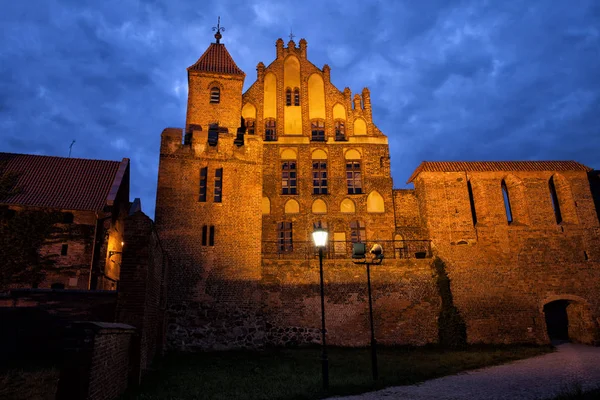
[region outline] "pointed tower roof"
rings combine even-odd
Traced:
[[[196,63],[189,67],[187,71],[196,71],[220,73],[245,76],[245,74],[236,64],[223,44],[219,43],[211,43],[209,47],[199,59]]]
[[[221,32],[226,29],[220,26],[220,16],[219,18],[217,27],[213,27],[213,31],[216,31],[215,38],[217,43],[212,43],[196,63],[189,67],[187,71],[197,71],[219,73],[245,76],[245,73],[238,67],[225,47],[220,41],[222,37]]]

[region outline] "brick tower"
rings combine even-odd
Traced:
[[[234,312],[251,317],[254,307],[252,300],[260,274],[262,174],[262,155],[261,140],[246,134],[241,118],[242,91],[245,75],[234,62],[224,45],[220,43],[221,35],[218,26],[215,43],[211,44],[198,61],[187,69],[189,90],[185,133],[182,129],[166,128],[162,134],[157,194],[156,223],[163,243],[172,261],[170,274],[170,303],[183,307],[179,317],[198,319],[202,308],[218,309],[223,316]],[[228,328],[223,331],[212,331],[206,335],[214,336],[216,341],[232,330]]]

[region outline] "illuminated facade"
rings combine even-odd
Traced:
[[[556,300],[565,301],[562,312],[570,315],[569,333],[572,339],[589,343],[598,339],[599,299],[591,293],[600,286],[598,223],[588,181],[589,168],[575,162],[423,162],[410,178],[416,189],[393,190],[388,139],[373,122],[369,89],[353,96],[348,87],[341,91],[331,83],[329,66],[317,67],[307,59],[307,41],[276,42],[276,59],[267,66],[258,63],[256,81],[243,94],[244,72],[239,69],[216,34],[217,39],[188,71],[189,95],[185,129],[166,128],[162,135],[156,210],[157,229],[171,261],[169,280],[170,346],[180,349],[219,349],[319,342],[318,267],[310,234],[319,225],[330,232],[325,263],[328,327],[331,343],[339,345],[365,345],[368,340],[364,271],[351,262],[351,242],[381,243],[387,259],[373,274],[377,337],[382,344],[423,344],[437,341],[439,308],[444,306],[431,267],[434,255],[445,260],[455,305],[465,320],[469,342],[543,342],[548,340],[544,306]]]

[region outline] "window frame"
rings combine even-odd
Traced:
[[[199,190],[199,194],[198,201],[201,202],[206,202],[207,200],[207,185],[208,167],[202,167],[200,170]]]
[[[295,87],[293,91],[293,102],[294,106],[300,106],[300,91],[298,87]]]
[[[298,195],[297,184],[297,160],[281,160],[281,182],[282,186],[281,195]]]
[[[312,162],[312,171],[313,191],[313,195],[328,195],[328,179],[327,160],[313,159]],[[317,166],[315,169],[315,165]]]
[[[219,104],[220,102],[220,87],[216,86],[212,86],[210,90],[210,103],[213,104]]]
[[[361,169],[362,165],[360,160],[345,160],[346,164],[346,172],[347,190],[348,194],[352,195],[357,194],[363,194],[362,185],[362,173]]]
[[[222,203],[223,195],[222,191],[223,187],[223,167],[215,169],[214,182],[214,188],[213,201],[216,203]]]
[[[275,119],[273,118],[269,118],[265,119],[265,132],[264,141],[277,141],[277,124]]]
[[[315,119],[311,120],[311,141],[318,142],[326,142],[325,127],[325,121],[322,119]]]
[[[256,123],[255,119],[251,118],[249,118],[245,120],[246,130],[247,134],[252,135],[256,134],[255,133]]]
[[[285,105],[288,106],[292,106],[292,91],[290,87],[286,88],[285,99]]]
[[[353,243],[362,243],[367,241],[366,232],[366,228],[365,223],[361,220],[351,220],[349,226],[350,224],[350,241]]]
[[[288,253],[293,251],[293,225],[291,221],[283,221],[278,223],[277,243],[278,253]]]
[[[335,139],[335,141],[347,141],[346,132],[346,121],[341,119],[338,119],[334,121]],[[341,130],[340,128],[341,125]]]

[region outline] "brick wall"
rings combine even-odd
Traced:
[[[481,342],[548,341],[542,306],[550,300],[565,298],[582,306],[587,312],[585,321],[569,321],[573,326],[585,324],[590,332],[578,336],[588,343],[598,340],[598,325],[594,322],[600,314],[600,300],[596,294],[600,284],[598,244],[598,224],[585,172],[564,172],[565,186],[558,196],[568,221],[557,224],[552,206],[548,184],[551,172],[514,172],[508,185],[514,222],[508,224],[500,184],[507,177],[504,172],[455,173],[442,173],[426,172],[420,174],[414,186],[422,201],[423,215],[436,253],[447,262],[455,303],[467,323],[469,342]],[[478,224],[473,225],[467,187],[467,178],[471,181]]]
[[[281,39],[276,42],[276,58],[268,66],[258,63],[256,80],[242,96],[240,79],[197,72],[191,78],[185,144],[182,130],[165,129],[162,135],[156,210],[157,229],[172,262],[169,277],[169,344],[177,350],[197,350],[260,347],[266,344],[287,345],[319,342],[319,307],[317,262],[310,235],[316,222],[324,223],[331,235],[325,269],[328,334],[332,343],[342,345],[367,344],[365,272],[349,261],[349,244],[334,241],[351,239],[350,221],[361,221],[365,226],[367,243],[382,242],[387,256],[382,265],[372,269],[378,341],[390,344],[421,344],[437,341],[437,322],[441,301],[430,260],[401,259],[407,255],[430,256],[429,239],[434,253],[445,261],[455,305],[463,315],[471,342],[547,342],[542,304],[555,296],[573,295],[571,315],[586,319],[572,325],[583,342],[597,334],[598,298],[592,291],[599,286],[598,223],[586,173],[573,171],[552,172],[512,171],[461,173],[421,172],[417,177],[414,190],[393,190],[388,141],[373,122],[370,94],[366,88],[353,96],[348,87],[341,91],[332,84],[328,65],[319,68],[308,60],[306,41],[284,43]],[[313,153],[326,160],[328,194],[313,195]],[[359,159],[363,193],[348,194],[346,168],[348,152],[353,160]],[[246,135],[245,146],[234,146],[232,133],[241,114],[255,120],[255,135]],[[297,194],[282,194],[282,163],[285,159],[296,161]],[[223,203],[212,204],[212,174],[215,168],[224,168]],[[207,146],[207,125],[218,117],[230,132],[220,134],[218,146]],[[278,226],[279,222],[292,222],[292,250],[280,252]],[[550,197],[548,179],[553,175],[564,221],[557,224]],[[208,83],[217,80],[226,86],[219,104],[209,104]],[[208,166],[207,202],[198,202],[200,169]],[[510,195],[514,221],[508,225],[500,183],[503,179]],[[324,121],[325,141],[313,140],[311,123],[317,116]],[[215,246],[202,246],[202,226],[216,227]],[[277,141],[264,140],[266,117],[276,119]],[[286,87],[299,87],[300,105],[286,105]],[[382,197],[383,210],[368,209],[369,194],[376,192]],[[345,140],[335,140],[335,122],[345,121]],[[478,223],[473,221],[467,184],[470,179]],[[312,212],[315,200],[323,201],[328,209]],[[355,130],[355,122],[365,120],[365,132]],[[341,203],[351,199],[355,209],[342,209]],[[393,240],[420,241],[406,243],[399,248]],[[314,88],[317,81],[322,83],[323,93]],[[285,208],[295,201],[299,209]]]
[[[113,291],[98,291],[94,292],[73,290],[27,289],[14,289],[9,292],[0,295],[0,352],[5,360],[24,358],[61,359],[62,351],[62,337],[64,328],[69,322],[94,320],[113,321],[117,294]]]
[[[124,249],[121,270],[116,311],[116,321],[134,326],[139,331],[139,363],[138,374],[147,369],[157,353],[161,353],[164,347],[166,288],[167,258],[163,251],[152,221],[141,211],[125,219],[125,226],[124,239],[127,244]]]
[[[128,325],[115,323],[93,322],[74,324],[66,334],[67,344],[66,349],[65,364],[61,371],[56,399],[112,400],[122,394],[128,387],[131,349],[135,329]]]

